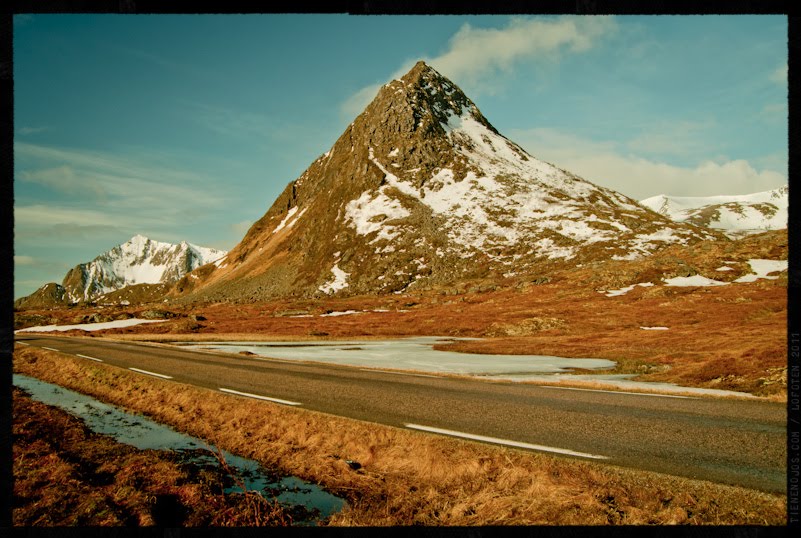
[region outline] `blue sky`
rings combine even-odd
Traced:
[[[638,200],[661,193],[680,195],[746,194],[779,187],[787,181],[787,22],[785,16],[626,16],[606,17],[408,16],[352,17],[345,15],[18,15],[14,17],[15,134],[15,298],[29,294],[48,281],[60,282],[67,270],[140,233],[157,240],[231,249],[266,211],[283,188],[330,146],[385,82],[404,73],[422,58],[461,87],[499,131],[536,156]]]

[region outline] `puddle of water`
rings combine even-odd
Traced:
[[[231,342],[176,343],[190,348],[209,349],[233,353],[248,352],[262,356],[281,359],[319,361],[346,365],[418,370],[432,372],[474,375],[524,374],[544,374],[566,372],[576,369],[607,369],[616,366],[614,361],[592,358],[570,358],[536,355],[504,355],[474,354],[432,349],[435,344],[468,339],[464,338],[429,337],[415,337],[403,339],[385,340],[326,342],[317,341],[301,342]]]
[[[176,431],[142,416],[134,415],[85,395],[20,374],[13,374],[13,384],[29,393],[37,401],[60,408],[82,419],[92,431],[110,436],[119,442],[131,445],[139,449],[171,450],[181,454],[183,461],[200,466],[219,466],[218,460],[208,449],[208,445],[199,439]],[[228,466],[235,470],[249,490],[259,491],[268,499],[274,498],[284,506],[303,508],[292,512],[297,525],[308,525],[339,511],[345,506],[345,501],[311,484],[294,477],[279,477],[263,468],[258,462],[223,451],[223,456]],[[224,488],[225,493],[242,491],[237,485]]]

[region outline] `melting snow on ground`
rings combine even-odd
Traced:
[[[349,310],[345,311],[336,311],[323,314],[320,314],[320,317],[331,317],[342,316],[346,315],[359,314],[363,312],[361,311],[352,310]]]
[[[15,331],[15,333],[26,332],[38,332],[61,331],[67,331],[77,329],[87,331],[94,331],[108,329],[129,327],[141,324],[154,323],[159,323],[166,320],[149,320],[134,318],[129,319],[95,323],[68,325],[52,325],[31,327]]]
[[[752,282],[760,278],[769,279],[778,279],[778,276],[767,276],[773,272],[782,272],[787,270],[788,266],[788,260],[782,260],[750,259],[748,262],[752,270],[756,274],[751,274],[743,276],[735,280],[735,282],[745,283],[746,282]]]
[[[291,228],[300,218],[305,212],[307,208],[304,208],[297,217],[290,221],[295,214],[299,211],[297,205],[289,210],[284,218],[272,232],[274,234],[286,227],[287,228]]]
[[[726,285],[729,283],[714,280],[700,275],[695,275],[688,277],[676,277],[664,280],[666,286],[672,286],[685,287],[692,286],[713,286]]]
[[[634,289],[636,286],[649,287],[655,284],[648,282],[646,283],[640,283],[632,285],[622,288],[616,290],[600,291],[600,293],[604,293],[608,297],[618,296],[623,295]]]

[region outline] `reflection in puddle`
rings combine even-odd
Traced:
[[[190,463],[199,467],[218,466],[219,462],[206,443],[196,438],[178,432],[142,416],[133,415],[88,396],[20,374],[13,374],[13,384],[29,393],[33,399],[62,409],[82,419],[92,431],[113,437],[116,441],[134,446],[139,449],[171,450],[179,454],[183,463]],[[293,507],[292,514],[296,524],[311,524],[341,510],[345,504],[344,500],[326,492],[316,485],[305,482],[295,477],[281,477],[268,471],[255,461],[222,451],[226,464],[239,475],[248,490],[260,491],[267,500],[274,498],[283,505]],[[242,491],[233,481],[224,488],[225,493]]]

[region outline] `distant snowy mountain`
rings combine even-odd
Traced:
[[[734,237],[787,227],[789,198],[788,197],[788,185],[774,190],[745,195],[716,196],[706,197],[683,197],[660,195],[640,201],[641,204],[678,222],[686,222],[719,230],[728,235]]]
[[[155,241],[141,235],[136,235],[128,241],[111,249],[90,262],[79,264],[67,273],[62,284],[69,302],[88,301],[107,293],[132,285],[166,283],[176,281],[196,268],[219,259],[226,255],[226,251],[203,247],[184,242],[174,244]]]

